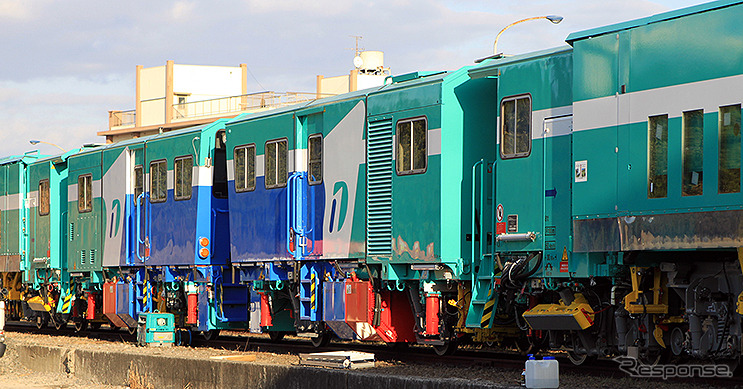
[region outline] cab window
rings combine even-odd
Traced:
[[[153,203],[163,202],[167,201],[167,162],[164,160],[150,162],[150,202]]]
[[[287,178],[288,152],[286,139],[279,139],[266,142],[265,147],[265,156],[264,160],[265,166],[264,170],[265,174],[265,188],[270,189],[284,187],[286,186]]]
[[[191,199],[192,195],[193,158],[192,156],[185,156],[183,157],[177,157],[174,164],[175,186],[174,185],[175,200],[178,201]]]
[[[500,135],[501,147],[500,146],[501,157],[505,159],[510,158],[526,157],[530,154],[531,148],[531,130],[532,124],[531,118],[532,114],[531,97],[527,95],[504,98],[501,103],[501,131]]]
[[[426,118],[412,118],[398,121],[396,128],[396,144],[397,142],[396,169],[398,175],[404,175],[424,173],[427,167],[427,123]]]
[[[255,190],[255,161],[256,157],[255,152],[255,144],[248,144],[250,145],[237,146],[234,150],[234,179],[236,192],[246,192]]]

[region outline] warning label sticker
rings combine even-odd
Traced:
[[[564,247],[562,257],[560,262],[559,271],[562,272],[569,272],[569,267],[568,256],[566,247]]]

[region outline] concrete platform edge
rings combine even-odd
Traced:
[[[40,345],[15,344],[20,363],[32,371],[62,373],[107,385],[128,385],[135,383],[141,387],[191,389],[210,388],[293,389],[328,388],[351,389],[367,388],[384,389],[468,389],[493,388],[489,383],[452,378],[435,378],[397,376],[361,370],[343,370],[281,365],[266,365],[259,362],[240,362],[220,360],[203,360],[161,355],[151,355],[121,352],[108,352]]]

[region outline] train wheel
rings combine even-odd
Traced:
[[[37,315],[36,318],[35,322],[37,329],[41,329],[47,326],[48,324],[49,318],[44,314],[40,314],[42,315]]]
[[[181,346],[190,346],[192,341],[192,333],[190,330],[186,329],[178,329],[180,330],[176,330],[176,345]]]
[[[323,333],[318,335],[318,336],[310,338],[313,346],[316,348],[326,347],[330,342],[331,338],[330,334],[326,332]]]
[[[434,345],[433,347],[436,354],[440,356],[452,355],[456,350],[458,346],[457,342],[455,341],[445,341],[444,344],[440,345]]]
[[[66,327],[66,321],[65,321],[60,318],[56,318],[53,322],[53,327],[54,325],[55,330],[59,331]]]
[[[576,366],[589,365],[597,360],[597,356],[590,356],[587,354],[578,354],[573,351],[567,351],[568,358],[572,364]]]
[[[211,341],[217,339],[220,331],[217,329],[214,329],[206,331],[202,331],[202,335],[206,341]]]
[[[284,337],[285,336],[285,332],[279,331],[268,331],[269,337],[271,341],[271,342],[276,343],[280,342]]]
[[[73,323],[75,332],[82,332],[88,329],[88,322],[86,318],[80,317],[81,318],[77,318],[73,319]]]
[[[101,322],[94,322],[90,323],[90,328],[94,330],[99,330],[101,328],[102,324]]]

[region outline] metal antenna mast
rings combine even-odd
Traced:
[[[355,56],[359,56],[360,52],[365,50],[364,48],[360,48],[359,45],[359,40],[363,39],[363,37],[361,36],[357,36],[351,35],[353,36],[349,36],[349,37],[355,38],[355,48],[347,48],[350,50],[354,50],[355,52]]]

